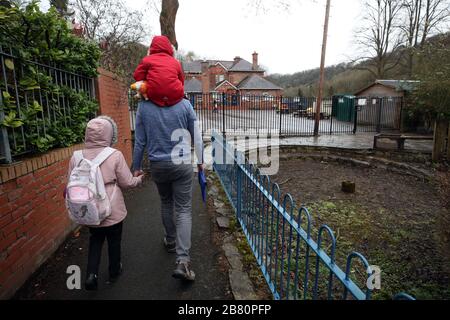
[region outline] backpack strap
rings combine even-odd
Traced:
[[[103,151],[98,154],[96,158],[92,160],[92,164],[93,163],[99,166],[106,160],[115,152],[117,151],[116,149],[108,147],[106,147]]]
[[[75,167],[79,166],[81,162],[84,158],[82,151],[83,150],[79,150],[74,152],[75,163]]]

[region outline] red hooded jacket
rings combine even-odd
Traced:
[[[150,47],[150,55],[145,57],[134,72],[134,77],[136,81],[147,81],[148,89],[148,97],[152,102],[161,107],[171,106],[176,104],[182,100],[184,95],[184,74],[180,62],[173,57],[174,52],[169,39],[165,36],[155,36]]]

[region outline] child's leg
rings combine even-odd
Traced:
[[[122,234],[123,222],[117,224],[107,228],[108,253],[109,255],[109,271],[110,277],[114,278],[120,275],[121,269],[121,244]]]
[[[87,274],[93,274],[98,275],[99,267],[100,262],[103,243],[105,239],[106,234],[104,228],[90,228],[90,235],[89,250],[88,259]]]

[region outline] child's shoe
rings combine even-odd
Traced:
[[[123,266],[121,262],[119,271],[118,273],[114,275],[110,275],[109,278],[107,282],[108,285],[115,283],[119,279],[123,272]]]
[[[85,282],[85,289],[88,291],[96,291],[98,288],[98,276],[95,274],[89,274]]]

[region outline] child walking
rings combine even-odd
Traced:
[[[84,158],[92,163],[100,162],[99,168],[110,207],[109,215],[94,226],[88,226],[90,230],[90,235],[86,283],[85,281],[85,290],[97,290],[98,282],[99,267],[103,243],[106,239],[108,243],[109,269],[109,277],[108,284],[116,281],[122,273],[121,252],[121,243],[123,222],[127,215],[127,212],[121,188],[130,188],[139,186],[142,182],[143,175],[134,178],[121,151],[109,148],[117,142],[117,125],[110,117],[102,116],[90,121],[87,126],[85,136],[85,148],[72,156],[69,166],[69,183],[66,193],[66,198],[69,197],[68,193],[83,195],[82,191],[70,189],[70,181],[74,176],[73,171],[78,167]],[[84,217],[92,207],[84,205],[79,210],[80,217]],[[101,161],[96,159],[104,157]],[[75,181],[78,177],[75,173]],[[69,211],[74,209],[69,207]]]

